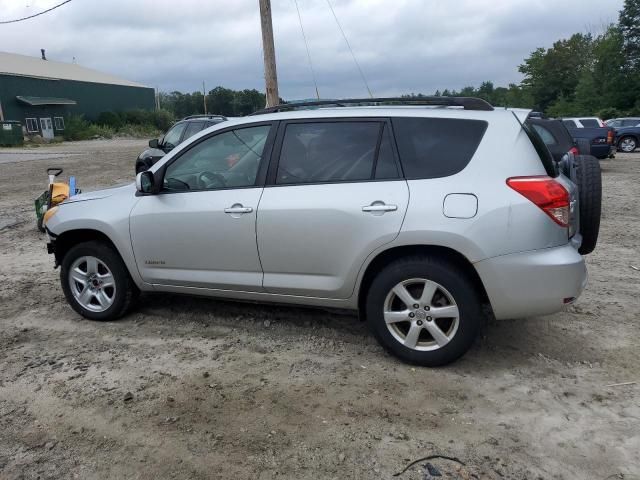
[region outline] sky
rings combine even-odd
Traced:
[[[549,47],[557,40],[578,32],[600,33],[607,24],[616,21],[624,0],[330,0],[374,96],[390,96],[408,93],[432,93],[437,89],[456,89],[490,80],[498,87],[521,81],[518,66],[537,47]],[[208,90],[218,85],[236,89],[254,88],[264,91],[263,65],[258,0],[73,0],[67,4],[49,13],[27,21],[0,26],[0,50],[39,57],[44,47],[50,60],[76,63],[166,91],[200,91],[204,80]],[[367,97],[368,93],[326,0],[297,0],[321,98]],[[273,21],[280,96],[288,100],[313,98],[315,91],[294,0],[272,0]],[[63,0],[0,0],[0,21],[31,15],[57,4]]]

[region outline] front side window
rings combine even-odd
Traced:
[[[378,122],[326,122],[291,124],[287,125],[282,144],[276,179],[276,184],[322,183],[327,182],[342,182],[368,180],[372,178],[374,165],[382,124]]]
[[[410,117],[412,118],[393,118],[392,121],[401,162],[406,179],[417,179],[438,178],[453,175],[463,170],[471,160],[483,137],[487,127],[487,121],[460,119]]]
[[[39,131],[38,126],[38,122],[36,118],[26,118],[25,120],[26,124],[27,132],[32,133],[37,132]]]
[[[62,117],[54,117],[54,121],[55,129],[58,130],[64,130],[64,118]]]
[[[162,141],[162,146],[166,148],[173,148],[179,144],[182,134],[186,127],[186,123],[179,123],[171,128],[165,135]]]
[[[213,190],[224,188],[234,188],[254,186],[263,152],[270,129],[269,125],[258,126],[238,129],[221,133],[200,142],[188,150],[167,167],[163,184],[164,191]]]
[[[204,123],[202,122],[190,122],[186,128],[185,133],[183,139],[183,141],[199,132],[203,129]]]

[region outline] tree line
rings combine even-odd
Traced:
[[[479,87],[467,86],[458,91],[447,89],[435,92],[435,96],[471,96],[483,98],[496,106],[531,108],[553,117],[595,115],[606,118],[628,115],[640,116],[640,0],[626,0],[617,22],[610,25],[600,34],[576,33],[569,38],[557,41],[549,48],[538,48],[525,59],[518,69],[524,78],[519,84],[511,84],[507,87],[495,87],[493,82],[485,81]],[[207,112],[229,116],[243,116],[265,107],[265,95],[254,89],[237,91],[219,86],[208,92],[206,96]],[[202,92],[185,93],[175,92],[159,94],[160,106],[179,118],[192,114],[204,113],[205,98]],[[410,93],[405,97],[421,97],[422,93]]]

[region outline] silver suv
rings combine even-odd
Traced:
[[[498,319],[552,314],[580,296],[588,277],[580,248],[578,186],[562,173],[537,135],[524,124],[529,111],[495,109],[480,99],[429,97],[410,102],[376,100],[370,107],[356,101],[306,108],[305,104],[284,105],[210,127],[176,147],[148,171],[138,174],[135,184],[78,195],[61,204],[47,222],[48,249],[61,267],[61,285],[68,302],[80,315],[93,320],[113,320],[125,314],[138,292],[170,292],[264,302],[273,302],[359,310],[382,346],[405,361],[426,366],[442,365],[457,359],[469,349],[488,311]]]

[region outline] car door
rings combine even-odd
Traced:
[[[352,295],[358,271],[369,254],[379,247],[393,240],[399,233],[408,203],[408,186],[401,177],[389,123],[384,119],[340,119],[281,122],[276,143],[277,155],[270,164],[268,180],[259,205],[257,224],[258,245],[264,273],[264,287],[267,292],[315,297],[346,299]]]
[[[256,242],[256,211],[263,188],[272,137],[270,122],[221,130],[193,142],[156,173],[162,180],[162,189],[158,194],[141,197],[130,214],[130,233],[137,265],[143,280],[151,284],[245,291],[262,291],[262,274]]]

